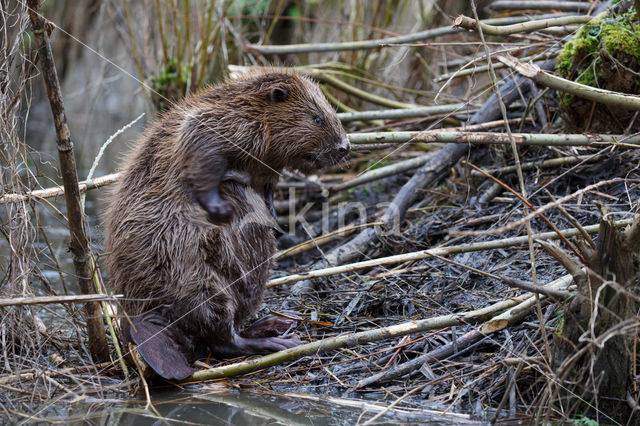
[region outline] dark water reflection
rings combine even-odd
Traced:
[[[128,402],[110,400],[113,405],[105,406],[106,400],[78,404],[75,408],[62,414],[40,417],[51,423],[104,425],[156,425],[171,424],[210,425],[349,425],[365,423],[380,412],[381,408],[374,408],[365,400],[341,399],[341,404],[328,397],[311,396],[309,400],[303,395],[287,397],[279,395],[223,390],[207,390],[206,385],[198,386],[199,391],[169,389],[162,391],[153,391],[152,398],[155,411],[151,408],[145,409],[144,393],[137,396],[141,399]],[[371,424],[483,424],[469,421],[466,416],[442,417],[425,409],[413,411],[391,409]]]

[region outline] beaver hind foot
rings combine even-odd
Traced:
[[[225,341],[213,343],[210,346],[211,353],[218,358],[232,358],[242,356],[267,354],[284,350],[297,346],[305,342],[300,339],[296,333],[284,334],[297,325],[297,321],[295,319],[272,315],[268,315],[258,320],[240,332],[232,332],[230,338]],[[295,313],[287,312],[289,314],[295,315]]]
[[[158,374],[164,378],[170,380],[183,380],[192,374],[194,370],[190,365],[184,347],[177,342],[172,332],[166,319],[158,315],[148,315],[143,318],[132,318],[129,331],[132,340],[137,345],[138,351],[147,364]]]
[[[239,334],[234,333],[229,341],[212,344],[210,348],[213,354],[218,358],[233,358],[241,356],[267,354],[284,350],[300,345],[304,342],[295,334],[291,334],[286,336],[274,337],[243,337]]]
[[[298,322],[294,319],[276,315],[268,315],[251,324],[239,333],[242,337],[249,338],[280,337],[297,326]],[[298,314],[288,311],[284,311],[283,314],[294,316]]]
[[[143,317],[131,318],[129,332],[131,339],[138,347],[138,351],[146,363],[159,375],[165,379],[178,381],[183,380],[190,376],[194,371],[190,364],[188,354],[193,352],[184,347],[176,337],[166,318],[156,314],[148,314]],[[241,356],[266,354],[291,348],[304,343],[296,334],[281,335],[297,325],[297,320],[270,315],[256,321],[239,333],[233,332],[227,341],[214,343],[209,345],[212,354],[218,359],[233,358]]]

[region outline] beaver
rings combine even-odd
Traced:
[[[147,130],[124,162],[120,181],[111,193],[105,223],[107,262],[112,287],[124,296],[121,307],[125,317],[120,321],[123,340],[137,344],[139,353],[155,372],[166,379],[181,380],[193,372],[190,362],[209,353],[219,358],[268,353],[292,347],[302,343],[296,334],[282,336],[293,321],[269,316],[242,330],[242,325],[260,306],[276,246],[273,231],[273,189],[283,168],[292,168],[307,172],[339,163],[350,151],[349,141],[335,112],[313,80],[297,73],[268,71],[248,74],[210,87],[174,105]]]

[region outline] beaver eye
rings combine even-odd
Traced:
[[[324,122],[323,119],[317,116],[313,118],[316,125],[321,126],[325,123]]]

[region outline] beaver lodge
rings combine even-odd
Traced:
[[[71,2],[1,2],[3,28],[0,49],[0,129],[2,142],[0,212],[0,416],[4,422],[132,422],[144,417],[171,422],[267,424],[503,423],[637,424],[639,411],[638,348],[640,264],[640,11],[633,1],[353,1],[176,1],[127,0],[78,6]],[[210,354],[198,357],[185,380],[165,381],[154,375],[133,343],[120,338],[124,301],[111,284],[105,260],[118,251],[118,245],[105,249],[105,217],[109,192],[119,180],[123,157],[149,126],[178,101],[225,79],[264,71],[311,77],[336,112],[352,147],[349,158],[332,165],[305,158],[321,169],[304,173],[294,166],[285,168],[272,188],[276,249],[262,304],[249,322],[271,314],[291,324],[302,344],[274,353],[221,360]]]

